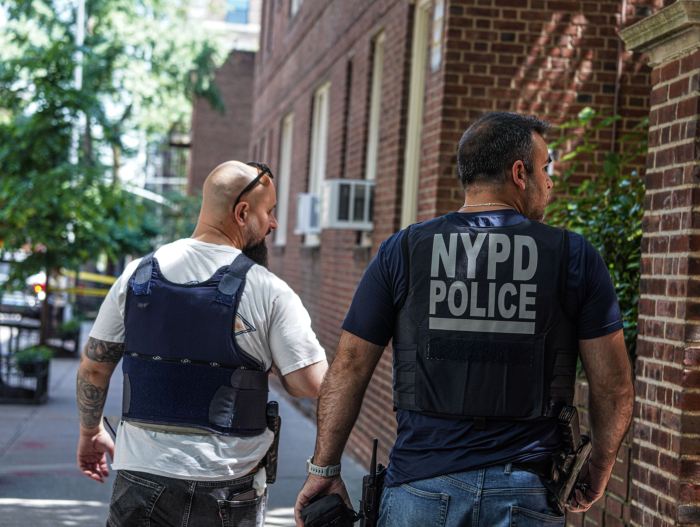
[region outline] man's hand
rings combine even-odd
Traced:
[[[348,507],[353,508],[344,483],[340,476],[330,477],[324,477],[309,475],[298,496],[294,509],[296,525],[298,527],[303,527],[304,525],[300,514],[302,509],[315,497],[319,495],[339,494]]]
[[[114,452],[114,442],[104,429],[100,429],[95,433],[80,433],[77,451],[77,463],[82,473],[93,480],[103,483],[105,478],[110,474],[107,465],[107,453],[113,460]]]
[[[584,474],[579,480],[585,490],[575,487],[567,505],[567,510],[574,512],[585,512],[599,499],[603,496],[612,472],[612,466],[606,468],[597,464],[593,461],[589,461],[584,470]]]
[[[316,443],[313,457],[314,463],[323,466],[334,465],[340,462],[345,444],[359,412],[364,394],[375,367],[381,357],[384,347],[364,340],[348,332],[342,331],[336,355],[322,385],[318,407],[317,432]],[[300,514],[301,509],[315,496],[336,493],[351,507],[350,501],[342,479],[338,476],[329,478],[309,475],[297,499],[295,507],[295,517],[297,526],[303,526]]]

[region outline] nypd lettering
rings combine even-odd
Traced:
[[[433,236],[429,297],[429,328],[437,330],[531,334],[535,333],[537,283],[534,279],[538,264],[538,249],[535,240],[531,236],[482,233],[463,233],[437,234]]]

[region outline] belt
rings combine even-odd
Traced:
[[[525,461],[512,463],[513,468],[530,472],[535,474],[543,478],[548,479],[552,478],[553,461],[550,458],[537,461]]]

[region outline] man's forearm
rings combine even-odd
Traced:
[[[625,344],[623,331],[619,330],[614,333],[593,339],[580,341],[579,346],[583,364],[589,384],[589,411],[591,430],[592,447],[591,462],[601,469],[611,469],[614,464],[617,452],[631,421],[634,398],[631,367]]]
[[[601,394],[595,394],[591,392],[589,400],[589,409],[592,443],[593,448],[591,458],[593,463],[607,467],[612,467],[621,443],[630,425],[632,415],[634,396],[631,380],[617,390]]]
[[[99,428],[109,385],[109,381],[113,371],[123,354],[124,348],[124,343],[115,343],[89,338],[79,367],[77,376],[76,393],[81,429],[91,431]]]
[[[338,352],[322,384],[318,408],[318,427],[314,460],[315,464],[325,466],[339,463],[347,440],[360,410],[365,391],[384,348],[368,342],[347,332],[343,332],[338,347]]]

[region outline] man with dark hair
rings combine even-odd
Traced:
[[[541,120],[512,113],[489,113],[472,124],[459,142],[458,173],[465,190],[464,204],[455,212],[403,229],[384,242],[363,276],[345,320],[337,353],[320,392],[316,448],[308,465],[310,474],[296,501],[297,525],[303,525],[298,512],[316,495],[336,493],[348,498],[337,464],[358,414],[365,389],[386,345],[392,339],[397,438],[390,455],[380,509],[380,526],[429,525],[563,525],[564,518],[553,506],[544,483],[563,441],[557,419],[560,410],[572,404],[578,355],[589,379],[592,453],[578,488],[566,506],[570,511],[584,511],[603,495],[622,439],[630,423],[633,401],[631,370],[623,338],[621,315],[610,277],[602,258],[582,236],[541,224],[553,184],[546,170],[551,161],[543,135],[549,126]]]
[[[84,475],[102,483],[108,474],[106,454],[110,455],[117,471],[107,524],[111,526],[155,525],[208,526],[235,525],[263,526],[267,473],[272,467],[263,462],[274,439],[271,422],[275,407],[267,404],[269,372],[274,367],[288,393],[300,397],[316,397],[327,366],[325,354],[311,328],[310,318],[297,295],[280,279],[266,269],[265,237],[278,226],[274,215],[276,196],[270,169],[262,164],[230,161],[217,166],[204,182],[200,215],[193,236],[164,245],[151,254],[130,263],[105,298],[86,345],[77,376],[77,400],[81,426],[76,460]],[[124,376],[122,419],[116,432],[116,445],[103,427],[102,414],[111,376],[118,362],[123,361]]]

